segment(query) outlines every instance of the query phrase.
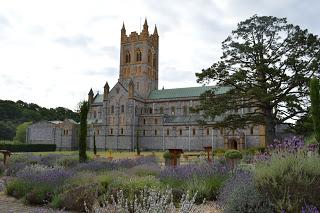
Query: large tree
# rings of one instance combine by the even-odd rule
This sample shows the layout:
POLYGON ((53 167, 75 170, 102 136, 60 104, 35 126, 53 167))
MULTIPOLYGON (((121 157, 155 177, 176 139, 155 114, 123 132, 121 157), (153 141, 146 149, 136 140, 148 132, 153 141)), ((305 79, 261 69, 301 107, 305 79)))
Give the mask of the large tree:
POLYGON ((80 123, 79 142, 79 159, 80 163, 86 162, 88 158, 86 153, 87 145, 87 116, 89 109, 89 103, 86 101, 82 101, 84 102, 80 103, 80 123))
MULTIPOLYGON (((315 78, 313 78, 310 83, 310 88, 311 106, 311 111, 313 122, 315 138, 319 145, 320 145, 320 84, 319 80, 315 78)), ((320 146, 319 147, 319 154, 320 152, 320 146)))
POLYGON ((224 86, 228 88, 227 92, 222 94, 218 90, 212 89, 201 96, 201 104, 197 110, 203 110, 206 119, 214 119, 218 116, 224 114, 217 119, 214 126, 221 127, 237 128, 263 124, 266 128, 266 140, 267 144, 271 144, 275 136, 275 125, 295 120, 304 115, 307 111, 307 107, 310 103, 308 92, 309 78, 319 75, 320 49, 320 42, 318 37, 299 27, 287 23, 286 18, 279 18, 268 16, 258 16, 256 15, 244 21, 239 23, 237 28, 222 44, 223 54, 219 61, 215 62, 212 66, 204 70, 200 73, 196 73, 199 83, 215 83, 219 86, 224 86), (250 112, 246 109, 252 109, 250 112))

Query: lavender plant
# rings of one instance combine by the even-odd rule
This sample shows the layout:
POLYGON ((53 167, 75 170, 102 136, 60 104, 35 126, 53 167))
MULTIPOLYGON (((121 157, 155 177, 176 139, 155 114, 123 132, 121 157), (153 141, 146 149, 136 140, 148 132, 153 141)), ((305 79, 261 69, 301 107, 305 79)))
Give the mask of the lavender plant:
POLYGON ((226 175, 228 171, 227 167, 223 164, 219 163, 203 163, 201 164, 192 164, 175 167, 167 167, 162 170, 159 176, 161 181, 162 180, 168 179, 185 180, 189 180, 195 177, 203 177, 201 178, 217 175, 226 175))
POLYGON ((261 154, 255 156, 254 163, 257 163, 270 160, 272 155, 277 155, 283 157, 285 157, 292 154, 294 155, 300 153, 307 157, 311 155, 315 155, 317 154, 318 146, 317 144, 305 144, 303 138, 294 136, 293 137, 289 137, 285 138, 282 140, 274 140, 274 143, 267 147, 266 152, 260 153, 261 154))
POLYGON ((73 176, 73 172, 70 170, 66 170, 60 167, 50 167, 42 165, 31 165, 26 167, 17 173, 17 178, 23 181, 30 183, 37 184, 41 183, 42 184, 46 184, 54 186, 58 186, 63 184, 65 180, 73 176))
POLYGON ((110 170, 114 170, 126 168, 131 168, 135 166, 145 164, 156 163, 156 158, 152 156, 147 156, 149 157, 144 157, 136 159, 123 159, 107 161, 107 160, 99 160, 92 161, 85 163, 79 164, 76 168, 76 170, 81 171, 95 171, 110 170))
POLYGON ((255 187, 254 183, 253 172, 246 170, 237 169, 229 179, 225 183, 219 194, 218 198, 218 202, 220 206, 224 208, 224 212, 228 213, 235 212, 242 212, 253 213, 257 212, 266 213, 271 213, 275 211, 268 201, 255 187))

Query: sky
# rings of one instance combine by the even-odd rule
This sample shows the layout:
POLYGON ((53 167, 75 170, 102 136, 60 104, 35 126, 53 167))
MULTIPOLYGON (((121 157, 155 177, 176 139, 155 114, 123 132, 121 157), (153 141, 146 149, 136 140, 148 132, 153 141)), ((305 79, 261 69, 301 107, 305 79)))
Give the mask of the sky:
POLYGON ((139 31, 146 17, 151 34, 156 23, 159 36, 159 88, 175 88, 197 86, 195 74, 217 62, 222 53, 221 48, 221 43, 236 28, 238 23, 254 15, 268 15, 287 18, 288 22, 307 29, 312 33, 320 35, 320 2, 316 0, 180 0, 121 0, 115 1, 98 0, 0 0, 0 99, 4 100, 23 101, 50 108, 60 106, 75 110, 79 102, 85 99, 91 87, 94 92, 103 92, 103 87, 106 81, 112 86, 116 84, 119 76, 120 32, 123 21, 128 35, 132 31, 139 31))

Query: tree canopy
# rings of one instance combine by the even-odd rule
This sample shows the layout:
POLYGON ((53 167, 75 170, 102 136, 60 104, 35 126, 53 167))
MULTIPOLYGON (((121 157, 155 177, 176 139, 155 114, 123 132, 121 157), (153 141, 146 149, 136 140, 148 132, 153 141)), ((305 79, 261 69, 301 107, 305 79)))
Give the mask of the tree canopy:
POLYGON ((229 91, 223 94, 216 95, 214 89, 205 93, 201 97, 201 104, 196 110, 203 110, 205 118, 214 119, 221 114, 225 115, 220 119, 216 120, 214 126, 219 127, 240 128, 257 125, 265 125, 266 131, 267 143, 271 143, 275 135, 275 125, 284 123, 298 119, 307 113, 307 108, 310 104, 309 92, 308 87, 310 79, 315 76, 319 76, 320 56, 320 41, 317 35, 313 35, 306 30, 288 23, 286 19, 269 16, 259 16, 255 15, 250 18, 239 23, 236 30, 222 43, 223 54, 219 61, 215 62, 211 67, 204 69, 200 73, 196 73, 197 81, 201 83, 215 83, 219 86, 225 86, 229 87, 229 91))
POLYGON ((12 140, 15 135, 16 127, 20 124, 30 121, 35 122, 42 120, 63 120, 69 118, 79 122, 79 114, 68 109, 62 107, 52 108, 48 109, 37 105, 33 103, 26 103, 20 100, 16 102, 7 100, 0 100, 0 140, 12 140))
POLYGON ((21 142, 21 143, 25 143, 26 141, 26 131, 30 124, 31 126, 32 122, 25 122, 17 126, 16 130, 16 134, 14 138, 14 141, 21 142))

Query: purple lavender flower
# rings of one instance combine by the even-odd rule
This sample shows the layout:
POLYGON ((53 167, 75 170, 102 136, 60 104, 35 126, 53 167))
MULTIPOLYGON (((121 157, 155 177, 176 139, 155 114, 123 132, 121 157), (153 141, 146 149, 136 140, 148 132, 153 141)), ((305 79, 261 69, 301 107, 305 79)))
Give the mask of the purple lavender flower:
POLYGON ((306 206, 302 208, 301 213, 319 213, 319 210, 314 206, 310 205, 306 205, 306 206))
POLYGON ((74 173, 70 170, 66 170, 60 167, 54 168, 41 165, 32 165, 26 167, 22 170, 17 173, 17 178, 27 182, 36 184, 39 183, 46 184, 54 186, 58 186, 64 183, 64 181, 74 175, 74 173))
POLYGON ((76 168, 76 170, 81 171, 87 170, 90 171, 112 170, 114 170, 124 168, 131 168, 135 166, 145 164, 156 163, 156 158, 152 156, 147 156, 149 157, 143 157, 136 159, 128 159, 108 160, 100 160, 90 161, 86 163, 79 164, 76 168))
POLYGON ((202 164, 192 164, 175 167, 167 167, 163 169, 159 175, 160 179, 164 179, 171 178, 179 180, 184 180, 191 179, 196 176, 199 177, 209 177, 215 175, 224 175, 227 173, 227 169, 223 164, 217 163, 211 164, 213 163, 204 163, 202 164))

